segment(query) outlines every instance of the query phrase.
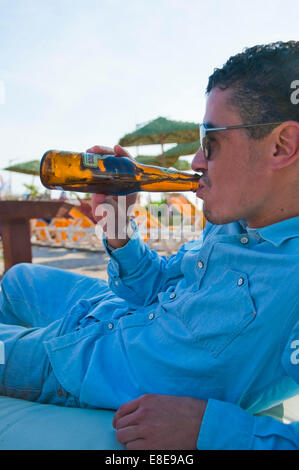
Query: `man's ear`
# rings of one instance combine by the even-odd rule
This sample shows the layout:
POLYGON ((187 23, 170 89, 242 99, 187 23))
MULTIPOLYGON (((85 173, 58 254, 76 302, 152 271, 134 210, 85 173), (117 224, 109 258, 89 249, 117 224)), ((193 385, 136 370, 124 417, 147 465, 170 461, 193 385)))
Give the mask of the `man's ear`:
POLYGON ((276 130, 276 140, 271 162, 272 169, 280 169, 290 165, 297 160, 299 160, 299 122, 295 121, 287 121, 280 125, 276 130))

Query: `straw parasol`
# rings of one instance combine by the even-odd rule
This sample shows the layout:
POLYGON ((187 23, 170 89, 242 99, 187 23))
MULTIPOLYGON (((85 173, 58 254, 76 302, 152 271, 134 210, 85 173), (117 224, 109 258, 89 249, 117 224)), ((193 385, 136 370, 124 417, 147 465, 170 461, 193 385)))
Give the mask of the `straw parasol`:
POLYGON ((21 173, 26 174, 35 175, 33 176, 39 175, 40 167, 40 160, 33 160, 21 163, 4 168, 3 170, 8 171, 21 173))
POLYGON ((171 166, 176 168, 180 170, 190 169, 189 163, 185 160, 179 160, 179 156, 195 154, 200 146, 200 141, 185 143, 179 144, 163 153, 164 155, 153 156, 145 155, 140 155, 135 158, 135 160, 141 163, 145 164, 163 166, 169 167, 171 166))
MULTIPOLYGON (((166 153, 164 150, 164 144, 171 143, 175 143, 180 144, 193 142, 199 140, 199 123, 170 120, 164 117, 158 117, 158 118, 147 123, 141 126, 135 131, 129 134, 127 134, 119 140, 119 145, 126 147, 131 146, 160 144, 162 149, 161 160, 163 167, 167 165, 166 153)), ((178 155, 176 159, 180 156, 178 155)))

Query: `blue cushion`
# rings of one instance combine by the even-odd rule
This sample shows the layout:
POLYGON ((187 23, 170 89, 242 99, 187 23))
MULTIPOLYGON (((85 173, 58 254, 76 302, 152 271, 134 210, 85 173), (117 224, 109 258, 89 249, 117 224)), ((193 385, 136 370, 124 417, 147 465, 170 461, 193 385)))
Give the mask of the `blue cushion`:
POLYGON ((124 449, 115 439, 115 431, 112 426, 114 411, 108 410, 98 410, 62 407, 54 405, 41 404, 8 397, 0 396, 0 450, 105 450, 124 449))

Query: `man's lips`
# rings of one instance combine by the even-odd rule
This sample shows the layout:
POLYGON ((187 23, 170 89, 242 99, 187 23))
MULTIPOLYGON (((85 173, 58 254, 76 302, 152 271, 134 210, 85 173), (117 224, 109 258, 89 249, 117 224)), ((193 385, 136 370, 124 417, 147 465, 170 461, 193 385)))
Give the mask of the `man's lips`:
POLYGON ((203 179, 202 177, 199 181, 198 188, 196 192, 196 194, 198 197, 202 197, 203 193, 207 186, 203 180, 203 179))
POLYGON ((203 194, 205 187, 204 185, 199 184, 198 189, 196 191, 196 196, 200 198, 204 197, 203 196, 203 194))

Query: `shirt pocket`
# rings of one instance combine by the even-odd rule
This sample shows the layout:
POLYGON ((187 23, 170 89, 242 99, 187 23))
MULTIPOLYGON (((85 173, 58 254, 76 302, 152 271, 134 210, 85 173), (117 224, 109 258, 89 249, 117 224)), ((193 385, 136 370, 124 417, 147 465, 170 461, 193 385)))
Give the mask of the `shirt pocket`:
POLYGON ((185 297, 183 302, 177 306, 177 312, 185 326, 189 328, 194 340, 207 350, 215 357, 219 356, 237 337, 241 335, 249 324, 254 321, 256 314, 255 305, 250 293, 248 275, 245 273, 229 269, 224 272, 223 276, 209 283, 205 283, 197 292, 191 292, 185 297))

